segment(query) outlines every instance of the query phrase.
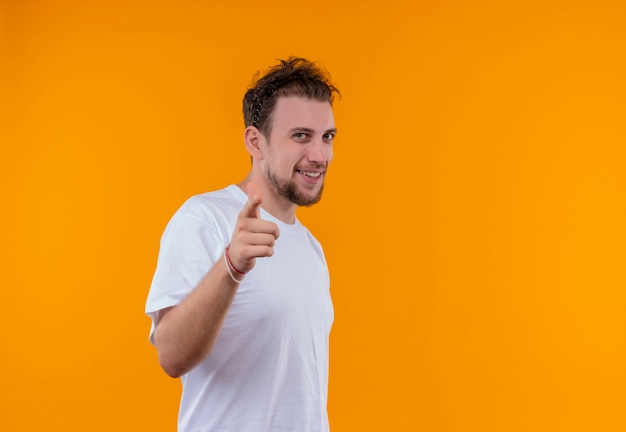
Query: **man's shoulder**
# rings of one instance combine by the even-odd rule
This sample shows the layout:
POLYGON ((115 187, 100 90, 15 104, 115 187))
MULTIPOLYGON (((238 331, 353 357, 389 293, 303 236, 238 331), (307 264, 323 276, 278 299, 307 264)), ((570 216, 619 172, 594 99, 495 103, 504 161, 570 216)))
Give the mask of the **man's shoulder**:
POLYGON ((222 189, 195 195, 186 200, 177 213, 206 219, 210 215, 223 215, 227 216, 233 213, 238 214, 241 209, 243 204, 235 189, 237 186, 231 185, 222 189))
POLYGON ((208 205, 215 204, 227 204, 232 201, 238 201, 236 196, 233 192, 233 185, 221 189, 207 192, 191 196, 183 205, 183 207, 191 207, 208 205))

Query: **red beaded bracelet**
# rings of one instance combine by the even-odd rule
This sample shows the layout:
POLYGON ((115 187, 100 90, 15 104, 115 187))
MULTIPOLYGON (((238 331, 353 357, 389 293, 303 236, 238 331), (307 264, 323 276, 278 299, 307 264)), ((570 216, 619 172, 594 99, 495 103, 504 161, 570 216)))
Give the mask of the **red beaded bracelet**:
POLYGON ((247 273, 245 272, 243 272, 236 268, 232 262, 228 253, 228 251, 229 247, 226 247, 225 251, 225 255, 230 266, 233 270, 239 274, 244 275, 247 273))

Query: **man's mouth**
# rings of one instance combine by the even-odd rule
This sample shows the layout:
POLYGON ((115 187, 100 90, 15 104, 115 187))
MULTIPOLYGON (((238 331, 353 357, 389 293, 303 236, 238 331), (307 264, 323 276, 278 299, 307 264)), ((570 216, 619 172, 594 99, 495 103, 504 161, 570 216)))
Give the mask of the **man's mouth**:
POLYGON ((316 178, 320 177, 322 173, 321 172, 309 171, 299 170, 295 170, 298 172, 308 177, 315 178, 316 178))

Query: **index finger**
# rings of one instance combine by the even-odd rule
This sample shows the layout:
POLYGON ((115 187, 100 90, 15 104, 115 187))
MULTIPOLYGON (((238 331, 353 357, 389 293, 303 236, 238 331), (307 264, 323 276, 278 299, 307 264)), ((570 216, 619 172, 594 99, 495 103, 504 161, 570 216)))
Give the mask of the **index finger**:
POLYGON ((248 196, 248 200, 244 206, 240 214, 244 217, 255 218, 260 218, 259 208, 262 201, 261 196, 258 194, 256 186, 253 182, 249 182, 247 188, 248 196))

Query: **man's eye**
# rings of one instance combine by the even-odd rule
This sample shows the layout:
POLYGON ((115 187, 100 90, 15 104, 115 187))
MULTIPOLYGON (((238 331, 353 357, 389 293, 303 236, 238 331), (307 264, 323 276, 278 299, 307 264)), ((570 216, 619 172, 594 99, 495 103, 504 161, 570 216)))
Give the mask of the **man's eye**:
POLYGON ((323 136, 324 141, 325 140, 333 140, 335 135, 332 133, 328 133, 323 136))
POLYGON ((299 139, 305 139, 307 137, 306 133, 302 133, 302 132, 300 133, 296 133, 294 134, 294 138, 299 139))

